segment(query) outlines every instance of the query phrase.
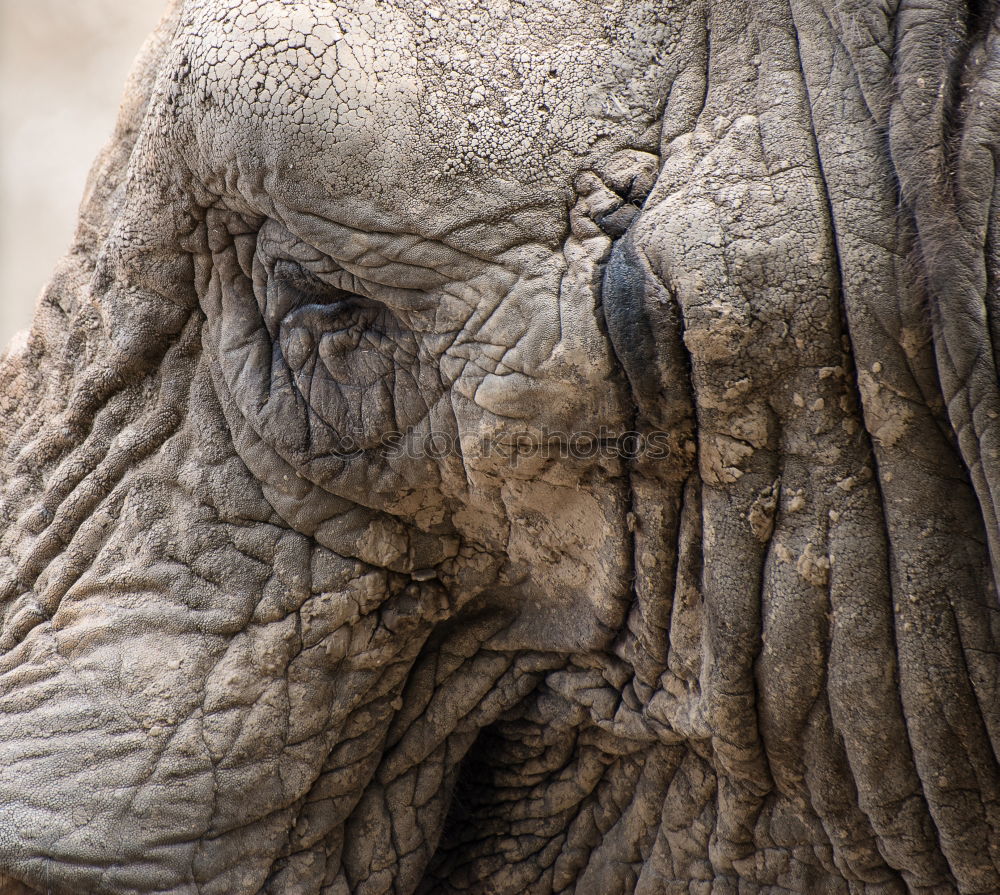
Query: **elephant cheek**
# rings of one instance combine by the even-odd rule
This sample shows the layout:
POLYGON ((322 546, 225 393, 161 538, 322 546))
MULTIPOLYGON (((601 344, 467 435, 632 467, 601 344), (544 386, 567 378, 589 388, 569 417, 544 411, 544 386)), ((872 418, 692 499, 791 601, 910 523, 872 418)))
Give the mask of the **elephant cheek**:
POLYGON ((326 774, 325 761, 344 739, 361 738, 377 751, 409 667, 434 624, 447 609, 433 585, 398 587, 382 572, 359 573, 356 563, 342 561, 286 533, 268 566, 253 564, 230 548, 207 555, 203 548, 210 530, 176 534, 172 547, 186 563, 157 558, 150 543, 132 566, 91 570, 67 593, 49 624, 37 626, 0 660, 0 863, 26 879, 62 891, 183 891, 193 868, 205 891, 259 892, 290 829, 296 836, 297 805, 321 788, 329 806, 321 820, 331 828, 342 823, 361 793, 365 780, 326 774), (287 569, 311 569, 311 584, 285 579, 287 569), (226 584, 210 583, 213 565, 226 584))
POLYGON ((544 483, 513 480, 504 485, 503 497, 510 519, 508 555, 515 577, 519 572, 525 576, 516 605, 516 619, 504 637, 511 647, 563 651, 587 651, 606 647, 610 632, 619 629, 629 604, 631 574, 629 533, 624 522, 628 508, 628 495, 624 484, 594 491, 544 483))

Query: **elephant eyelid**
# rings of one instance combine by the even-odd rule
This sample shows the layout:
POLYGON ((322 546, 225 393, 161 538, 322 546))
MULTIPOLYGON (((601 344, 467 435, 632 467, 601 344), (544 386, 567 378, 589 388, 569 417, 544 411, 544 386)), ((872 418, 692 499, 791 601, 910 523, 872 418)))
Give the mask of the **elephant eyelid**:
POLYGON ((339 285, 334 285, 310 270, 300 262, 287 259, 280 259, 274 263, 274 275, 307 296, 321 298, 333 288, 340 288, 339 285))
POLYGON ((351 313, 361 313, 369 323, 379 318, 383 327, 414 332, 428 330, 428 310, 432 314, 440 299, 415 290, 395 288, 367 281, 353 273, 337 268, 335 263, 327 258, 314 266, 296 259, 281 256, 271 262, 268 278, 271 282, 265 315, 273 332, 288 315, 297 313, 307 307, 353 309, 351 313))
POLYGON ((273 264, 270 276, 278 283, 286 287, 290 287, 308 303, 322 304, 340 300, 350 296, 359 297, 373 303, 384 304, 363 281, 354 275, 335 267, 327 260, 319 270, 312 269, 309 265, 298 260, 286 258, 278 258, 273 264))
POLYGON ((404 317, 408 314, 434 311, 440 301, 427 292, 416 289, 392 286, 366 279, 356 273, 337 266, 335 262, 328 260, 321 270, 314 270, 299 261, 276 262, 274 270, 277 275, 280 264, 283 269, 280 275, 297 288, 299 281, 303 283, 302 291, 309 295, 312 288, 320 295, 323 289, 340 291, 357 295, 384 305, 404 317), (289 275, 284 272, 290 267, 299 272, 289 275))
POLYGON ((305 296, 316 295, 323 302, 324 291, 347 293, 381 304, 394 313, 404 325, 419 330, 428 327, 428 315, 436 315, 441 299, 440 290, 448 286, 451 276, 441 270, 438 274, 402 259, 406 246, 397 247, 391 257, 379 258, 382 263, 374 263, 377 255, 362 252, 350 244, 359 234, 346 232, 339 234, 345 241, 343 247, 335 237, 325 250, 277 221, 267 220, 258 231, 256 250, 257 276, 286 284, 305 296), (339 257, 338 252, 342 247, 345 257, 339 257))

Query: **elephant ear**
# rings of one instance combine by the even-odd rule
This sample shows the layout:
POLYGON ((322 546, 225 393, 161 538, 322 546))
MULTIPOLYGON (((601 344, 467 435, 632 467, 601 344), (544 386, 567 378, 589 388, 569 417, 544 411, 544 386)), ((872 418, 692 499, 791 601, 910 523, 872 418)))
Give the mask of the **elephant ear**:
MULTIPOLYGON (((0 453, 20 455, 22 463, 5 467, 14 474, 5 485, 13 485, 13 478, 20 478, 28 491, 34 489, 26 482, 42 470, 35 463, 52 463, 57 457, 33 438, 24 435, 53 429, 45 422, 60 410, 65 410, 72 391, 70 384, 79 364, 93 359, 94 350, 80 354, 93 324, 92 289, 102 249, 108 239, 122 204, 128 167, 168 49, 179 22, 183 0, 170 0, 158 25, 139 51, 127 80, 113 134, 90 169, 72 244, 57 266, 38 303, 30 331, 17 335, 0 357, 0 453)), ((0 874, 0 895, 29 895, 33 890, 0 874)), ((9 505, 3 513, 6 524, 12 522, 9 505)))
POLYGON ((933 4, 903 3, 897 20, 896 95, 889 118, 891 155, 900 183, 903 201, 912 216, 931 319, 934 346, 941 388, 960 451, 979 498, 995 576, 1000 580, 1000 285, 996 276, 1000 259, 1000 231, 995 204, 997 176, 996 162, 1000 141, 1000 34, 996 3, 951 2, 933 4))
MULTIPOLYGON (((863 589, 878 598, 859 614, 847 611, 851 602, 834 600, 834 630, 850 630, 852 647, 842 653, 833 645, 828 668, 834 724, 843 740, 860 801, 889 863, 910 868, 908 882, 940 880, 943 866, 918 853, 920 814, 932 821, 948 874, 964 889, 995 890, 999 884, 993 802, 1000 793, 1000 772, 996 759, 1000 730, 996 685, 996 581, 1000 571, 1000 487, 997 288, 998 234, 991 207, 996 183, 998 49, 995 4, 954 0, 938 3, 875 4, 850 0, 791 0, 819 156, 828 195, 857 394, 874 461, 872 472, 887 538, 883 545, 853 539, 840 549, 885 551, 885 571, 869 578, 863 589), (883 661, 892 672, 891 690, 864 669, 883 661), (885 810, 912 795, 904 812, 885 810), (880 634, 882 593, 889 599, 880 634), (896 743, 891 760, 881 743, 896 743)), ((846 556, 838 550, 830 581, 844 585, 851 576, 846 556)))
POLYGON ((673 85, 665 112, 660 175, 628 237, 610 260, 604 297, 609 333, 642 409, 647 388, 627 364, 633 342, 648 356, 642 374, 662 367, 659 398, 683 375, 690 377, 699 466, 680 500, 665 490, 664 506, 682 508, 676 583, 661 612, 636 613, 642 650, 669 695, 651 700, 649 713, 691 740, 710 740, 716 787, 714 829, 705 845, 716 879, 740 877, 757 831, 793 814, 803 827, 775 844, 793 851, 803 841, 829 843, 834 862, 849 879, 904 880, 914 890, 1000 891, 996 808, 1000 796, 996 573, 1000 568, 996 515, 1000 493, 995 283, 997 234, 991 218, 997 110, 989 91, 998 76, 992 21, 973 15, 969 2, 877 4, 862 0, 791 0, 786 3, 706 4, 709 25, 703 72, 673 85), (675 372, 642 349, 641 330, 626 314, 632 277, 645 301, 676 314, 688 363, 675 372))
MULTIPOLYGON (((16 338, 0 360, 0 453, 5 459, 0 524, 5 553, 0 574, 0 604, 23 592, 60 550, 64 537, 51 529, 61 506, 94 462, 122 462, 127 455, 135 462, 155 452, 178 423, 177 405, 196 336, 191 335, 179 348, 175 345, 194 304, 190 255, 168 241, 134 238, 141 228, 135 206, 155 208, 151 231, 174 234, 178 229, 178 200, 150 192, 147 182, 162 161, 154 150, 163 123, 155 118, 155 96, 172 91, 167 58, 181 21, 183 0, 169 0, 164 16, 139 53, 129 77, 113 135, 91 168, 72 245, 43 291, 28 336, 16 338), (184 369, 165 376, 168 383, 153 402, 139 397, 172 346, 184 369), (87 455, 88 461, 70 463, 76 472, 56 472, 68 457, 87 455), (19 558, 17 545, 38 536, 36 546, 19 558), (129 442, 129 422, 142 434, 134 445, 129 442), (148 205, 131 201, 137 194, 149 199, 148 205)), ((99 501, 107 492, 102 486, 88 500, 99 501)), ((74 510, 85 514, 96 502, 74 510)))
POLYGON ((123 202, 127 170, 168 49, 179 22, 183 0, 170 0, 158 25, 141 48, 128 77, 113 134, 91 167, 79 212, 77 228, 68 252, 60 261, 39 300, 30 332, 16 336, 12 344, 0 356, 0 382, 4 383, 0 397, 0 451, 6 452, 14 436, 32 417, 40 424, 52 411, 44 396, 61 394, 64 404, 68 379, 74 367, 77 344, 70 345, 73 322, 88 302, 100 254, 123 202))

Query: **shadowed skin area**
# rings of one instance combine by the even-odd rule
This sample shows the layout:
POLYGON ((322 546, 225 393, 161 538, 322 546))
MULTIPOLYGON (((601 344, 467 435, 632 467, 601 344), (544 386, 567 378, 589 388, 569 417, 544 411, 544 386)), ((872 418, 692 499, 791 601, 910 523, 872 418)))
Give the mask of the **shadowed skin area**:
POLYGON ((381 895, 391 893, 984 895, 1000 890, 1000 805, 995 506, 1000 408, 993 346, 997 253, 992 211, 998 68, 992 4, 778 0, 474 3, 176 0, 138 59, 113 137, 93 169, 74 245, 43 296, 32 329, 0 362, 0 860, 7 892, 381 895), (624 433, 651 450, 612 450, 624 433))

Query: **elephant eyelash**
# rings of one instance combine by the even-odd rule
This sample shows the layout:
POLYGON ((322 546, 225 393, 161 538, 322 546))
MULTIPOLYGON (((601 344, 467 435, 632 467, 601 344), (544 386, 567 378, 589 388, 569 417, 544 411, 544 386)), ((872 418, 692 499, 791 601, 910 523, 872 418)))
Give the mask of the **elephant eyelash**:
POLYGON ((320 274, 312 270, 301 262, 289 259, 280 259, 273 265, 273 275, 275 279, 299 292, 303 297, 315 299, 313 303, 322 304, 352 299, 394 309, 400 306, 400 296, 407 299, 402 305, 404 310, 422 304, 413 298, 419 294, 412 290, 395 289, 379 284, 370 283, 354 273, 335 267, 320 274))
POLYGON ((304 295, 316 299, 318 303, 328 298, 330 292, 335 289, 339 292, 345 291, 335 288, 298 262, 282 259, 276 262, 274 266, 274 275, 304 295))
POLYGON ((371 301, 371 296, 364 295, 355 288, 343 288, 347 285, 356 287, 356 278, 349 275, 342 276, 346 272, 338 271, 331 276, 322 277, 299 262, 286 259, 281 259, 275 262, 273 269, 273 277, 282 285, 295 291, 310 304, 328 304, 353 298, 363 298, 371 301), (342 282, 348 278, 352 281, 348 284, 342 282))
POLYGON ((316 310, 326 309, 327 313, 337 307, 345 314, 349 311, 364 312, 369 318, 375 313, 386 310, 381 302, 352 288, 344 288, 356 285, 353 277, 321 276, 298 261, 287 259, 279 259, 274 262, 268 277, 266 315, 272 329, 280 325, 283 320, 308 308, 316 310))
POLYGON ((350 330, 356 333, 378 329, 398 329, 398 323, 389 308, 381 302, 353 289, 342 288, 338 281, 355 287, 357 278, 345 272, 344 277, 322 277, 295 260, 281 259, 275 262, 272 270, 273 284, 269 291, 276 303, 270 310, 276 328, 310 325, 318 332, 345 331, 350 330))
POLYGON ((402 268, 399 284, 385 282, 386 266, 379 268, 381 276, 375 279, 366 278, 364 268, 360 269, 349 263, 345 264, 274 223, 268 222, 258 232, 254 263, 254 280, 262 313, 273 336, 284 317, 296 309, 310 304, 319 306, 343 303, 345 308, 351 306, 373 310, 390 329, 417 332, 431 328, 441 300, 437 293, 438 282, 432 289, 414 288, 406 279, 407 264, 399 262, 389 265, 390 273, 402 268))

